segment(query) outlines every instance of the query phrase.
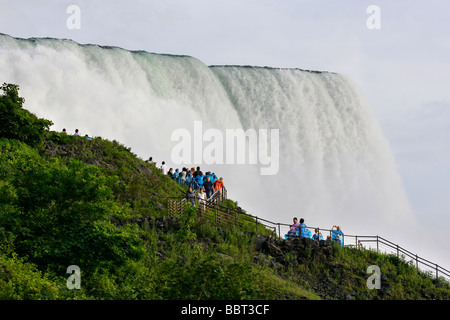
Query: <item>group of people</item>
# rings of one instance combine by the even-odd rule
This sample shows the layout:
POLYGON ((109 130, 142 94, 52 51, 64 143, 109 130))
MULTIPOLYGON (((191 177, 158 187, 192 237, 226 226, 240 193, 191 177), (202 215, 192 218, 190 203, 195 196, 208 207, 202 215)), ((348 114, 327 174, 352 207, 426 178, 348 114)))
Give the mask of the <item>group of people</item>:
MULTIPOLYGON (((169 176, 178 183, 189 187, 185 197, 192 205, 196 205, 196 199, 199 199, 199 204, 204 205, 209 198, 218 190, 221 194, 224 187, 223 179, 222 177, 218 178, 215 174, 208 171, 204 174, 199 166, 189 169, 183 166, 182 170, 169 168, 163 160, 160 169, 163 174, 169 176)), ((320 232, 319 228, 315 228, 314 235, 307 227, 302 217, 299 222, 295 216, 288 232, 285 236, 285 239, 296 238, 310 238, 314 240, 324 240, 323 236, 320 232)), ((341 245, 344 245, 343 234, 340 226, 333 225, 331 232, 331 236, 327 236, 327 240, 337 242, 341 245)), ((156 166, 156 165, 151 156, 146 162, 156 166)))
POLYGON ((198 166, 196 171, 194 168, 188 169, 184 167, 180 173, 177 168, 173 173, 169 170, 168 174, 177 182, 184 185, 187 185, 189 188, 186 194, 186 198, 195 206, 195 199, 198 198, 199 199, 199 203, 204 205, 208 199, 210 199, 215 192, 222 193, 224 186, 223 177, 218 178, 215 174, 208 171, 204 175, 198 166), (197 190, 197 192, 193 190, 197 190))
MULTIPOLYGON (((285 235, 285 239, 296 238, 310 238, 314 240, 324 240, 322 235, 320 232, 319 228, 315 228, 315 232, 314 234, 309 230, 304 222, 302 217, 299 222, 295 216, 293 219, 293 223, 290 227, 289 232, 285 235)), ((331 236, 327 236, 327 241, 334 241, 339 243, 342 245, 344 244, 343 233, 340 226, 333 225, 331 232, 331 236)))
MULTIPOLYGON (((184 166, 181 170, 177 169, 169 168, 163 160, 159 168, 162 172, 163 175, 167 175, 169 176, 178 183, 189 187, 186 198, 195 205, 195 199, 198 198, 201 202, 205 202, 217 191, 221 193, 224 187, 223 177, 218 178, 216 174, 209 171, 204 173, 199 166, 189 169, 184 166)), ((152 157, 145 161, 156 166, 156 162, 154 162, 152 157)))
MULTIPOLYGON (((73 136, 80 136, 79 129, 75 129, 75 134, 74 132, 73 136)), ((85 137, 86 139, 90 140, 93 138, 89 137, 86 133, 85 137)), ((67 134, 67 132, 65 128, 63 128, 62 131, 65 134, 67 134)))

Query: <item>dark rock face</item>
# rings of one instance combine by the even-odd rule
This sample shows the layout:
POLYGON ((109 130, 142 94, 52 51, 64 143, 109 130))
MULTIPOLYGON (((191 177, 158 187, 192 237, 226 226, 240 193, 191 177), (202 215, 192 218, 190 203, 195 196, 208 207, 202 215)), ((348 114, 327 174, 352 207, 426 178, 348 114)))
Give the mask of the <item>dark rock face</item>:
POLYGON ((149 178, 153 175, 153 171, 148 167, 142 164, 139 164, 137 168, 137 169, 139 173, 144 175, 148 178, 149 178))
MULTIPOLYGON (((296 267, 300 265, 310 266, 318 262, 325 262, 329 265, 333 260, 333 246, 329 241, 323 240, 319 241, 306 238, 296 238, 285 240, 277 240, 269 238, 259 238, 255 243, 255 247, 260 253, 255 258, 255 262, 264 264, 278 270, 283 274, 283 269, 290 267, 296 267)), ((335 284, 329 276, 324 274, 318 274, 312 275, 308 273, 298 273, 298 279, 299 283, 303 283, 321 297, 326 299, 330 298, 335 299, 353 299, 353 296, 345 292, 341 289, 341 285, 335 284)))
POLYGON ((285 240, 274 240, 269 238, 257 240, 256 248, 279 260, 288 252, 293 252, 297 253, 299 260, 306 257, 322 259, 329 257, 333 254, 333 248, 330 242, 323 240, 319 241, 307 238, 297 238, 285 240))
POLYGON ((262 250, 263 250, 268 254, 274 257, 282 256, 283 254, 283 252, 281 248, 277 245, 271 242, 270 242, 267 241, 262 244, 262 250))

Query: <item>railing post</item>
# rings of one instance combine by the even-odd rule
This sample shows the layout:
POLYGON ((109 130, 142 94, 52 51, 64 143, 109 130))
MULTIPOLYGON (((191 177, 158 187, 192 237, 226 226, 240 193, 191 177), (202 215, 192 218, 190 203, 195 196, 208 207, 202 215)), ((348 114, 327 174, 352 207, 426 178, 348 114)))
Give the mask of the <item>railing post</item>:
POLYGON ((214 220, 217 225, 217 207, 214 207, 214 220))
MULTIPOLYGON (((226 208, 220 205, 216 205, 212 204, 214 208, 214 217, 216 224, 223 221, 232 223, 231 212, 231 208, 226 208)), ((189 203, 189 201, 185 198, 179 201, 173 200, 168 196, 166 206, 169 215, 181 215, 184 209, 183 202, 189 203)), ((358 240, 358 236, 355 235, 356 248, 362 248, 365 241, 373 242, 373 236, 366 236, 362 236, 363 240, 358 240), (364 237, 370 238, 368 240, 364 240, 364 237)), ((262 223, 263 231, 267 228, 271 228, 276 237, 276 224, 278 227, 278 235, 281 240, 281 223, 276 223, 269 221, 275 227, 269 227, 262 223)), ((396 248, 397 254, 397 258, 400 258, 400 246, 389 241, 382 243, 390 248, 396 248)), ((385 239, 376 234, 376 245, 377 253, 380 253, 380 238, 384 240, 385 239)), ((430 262, 429 268, 434 264, 435 266, 436 281, 439 279, 439 265, 435 264, 430 262)), ((194 206, 198 206, 197 210, 201 212, 201 206, 197 197, 194 198, 194 206)), ((238 211, 234 211, 235 215, 235 224, 238 225, 239 213, 238 211)), ((256 233, 258 234, 259 223, 257 215, 255 218, 256 226, 256 233)), ((418 264, 419 264, 418 254, 415 254, 416 266, 417 270, 419 270, 418 264)), ((449 276, 446 269, 441 267, 443 270, 443 277, 449 276)), ((403 252, 414 260, 414 255, 411 256, 409 251, 403 252)), ((225 193, 221 198, 226 200, 226 189, 223 189, 225 193)), ((221 196, 219 193, 217 197, 213 197, 209 202, 214 202, 213 200, 221 196)), ((208 211, 208 216, 210 211, 208 206, 205 206, 205 212, 208 211)), ((345 235, 342 233, 342 244, 344 244, 345 235)), ((252 215, 241 213, 252 218, 252 215)), ((332 238, 332 230, 329 230, 330 234, 332 238)), ((432 272, 430 272, 430 277, 432 277, 432 272)), ((179 199, 183 197, 175 197, 179 199)), ((267 221, 267 220, 262 219, 263 221, 267 221)), ((320 228, 316 228, 320 231, 320 228)), ((426 263, 420 262, 426 265, 426 263)))

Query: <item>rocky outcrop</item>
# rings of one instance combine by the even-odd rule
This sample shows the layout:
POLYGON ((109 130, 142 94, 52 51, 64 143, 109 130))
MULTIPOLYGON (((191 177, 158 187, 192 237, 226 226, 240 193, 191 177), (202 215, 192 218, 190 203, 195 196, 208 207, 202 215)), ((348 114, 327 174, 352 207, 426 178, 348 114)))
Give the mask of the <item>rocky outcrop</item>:
POLYGON ((291 255, 288 260, 285 255, 288 253, 295 253, 297 263, 304 263, 307 259, 324 260, 333 255, 333 248, 330 242, 325 240, 318 241, 307 238, 296 238, 285 240, 278 240, 266 237, 268 238, 258 238, 255 244, 257 250, 259 250, 272 257, 281 264, 286 266, 287 264, 292 263, 296 264, 292 259, 291 255))

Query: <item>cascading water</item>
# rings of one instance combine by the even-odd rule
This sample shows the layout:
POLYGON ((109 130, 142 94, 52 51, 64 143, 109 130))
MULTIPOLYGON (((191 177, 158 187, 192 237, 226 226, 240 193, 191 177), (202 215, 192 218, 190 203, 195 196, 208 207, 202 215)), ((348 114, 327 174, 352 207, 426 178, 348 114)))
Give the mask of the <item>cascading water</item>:
POLYGON ((341 75, 327 72, 313 72, 294 69, 283 69, 225 66, 211 68, 221 81, 238 113, 244 129, 265 127, 280 128, 280 175, 266 179, 276 186, 275 190, 289 201, 291 215, 305 216, 319 225, 336 224, 353 225, 368 232, 387 228, 385 224, 392 224, 397 227, 412 218, 410 208, 388 144, 379 127, 376 117, 365 101, 358 88, 341 75))
MULTIPOLYGON (((215 128, 224 132, 228 129, 279 129, 279 172, 272 176, 261 176, 257 166, 224 164, 206 167, 223 176, 231 198, 237 201, 252 214, 275 222, 290 223, 294 216, 305 218, 308 225, 330 228, 335 223, 354 233, 384 234, 414 220, 388 144, 379 127, 376 118, 357 88, 343 76, 335 73, 254 67, 218 66, 209 67, 193 57, 155 54, 93 45, 81 45, 69 40, 45 39, 18 39, 0 34, 0 81, 18 84, 27 109, 54 122, 54 130, 78 128, 84 134, 117 140, 130 147, 142 158, 154 157, 159 163, 164 160, 170 164, 173 145, 171 135, 176 129, 183 128, 192 131, 194 121, 202 121, 203 128, 215 128)), ((178 166, 194 167, 199 163, 178 166)))

